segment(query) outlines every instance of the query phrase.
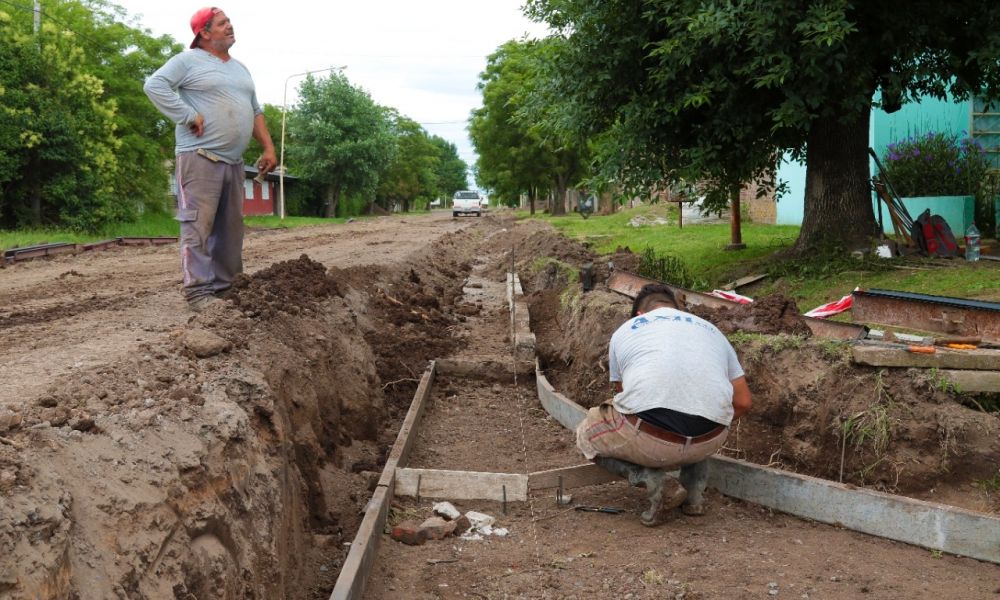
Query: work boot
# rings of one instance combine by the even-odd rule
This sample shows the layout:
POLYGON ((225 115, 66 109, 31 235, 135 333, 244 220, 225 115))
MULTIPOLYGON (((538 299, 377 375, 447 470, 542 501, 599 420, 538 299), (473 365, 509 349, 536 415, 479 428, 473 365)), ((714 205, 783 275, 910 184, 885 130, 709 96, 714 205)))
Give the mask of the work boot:
POLYGON ((223 302, 221 299, 209 294, 210 295, 199 296, 188 300, 188 307, 194 312, 199 313, 204 311, 209 308, 209 307, 223 302))
POLYGON ((687 497, 687 491, 674 478, 667 476, 665 471, 658 469, 644 468, 645 486, 649 492, 650 508, 640 515, 640 521, 644 526, 651 527, 658 525, 665 521, 668 514, 675 508, 681 505, 687 497))
POLYGON ((709 467, 706 459, 696 463, 682 466, 680 470, 679 482, 686 489, 687 497, 681 507, 683 514, 690 516, 701 516, 705 515, 704 491, 707 485, 709 467))
POLYGON ((686 497, 686 490, 669 477, 674 486, 669 495, 665 500, 664 489, 667 485, 668 478, 663 470, 644 467, 630 462, 608 457, 597 456, 593 459, 595 463, 609 471, 628 480, 632 486, 647 488, 651 507, 640 515, 640 520, 643 525, 650 526, 655 526, 663 521, 666 513, 680 505, 686 497))

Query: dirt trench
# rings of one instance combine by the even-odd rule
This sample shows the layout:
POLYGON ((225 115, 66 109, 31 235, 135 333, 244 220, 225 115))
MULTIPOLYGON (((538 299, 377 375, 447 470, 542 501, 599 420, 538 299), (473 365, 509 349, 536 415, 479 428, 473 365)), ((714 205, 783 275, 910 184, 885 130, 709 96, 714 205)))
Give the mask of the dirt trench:
POLYGON ((386 220, 359 227, 346 243, 353 257, 324 264, 310 257, 330 255, 329 242, 344 235, 335 229, 260 234, 251 238, 247 253, 288 257, 239 278, 223 304, 196 316, 173 312, 167 300, 176 292, 172 252, 144 249, 125 260, 147 260, 165 273, 154 282, 114 272, 121 255, 81 256, 4 270, 9 311, 0 312, 0 338, 5 355, 22 360, 51 342, 50 363, 30 367, 53 375, 45 381, 6 381, 11 395, 0 399, 0 598, 327 598, 404 412, 428 359, 446 355, 463 342, 451 332, 475 308, 461 302, 462 285, 484 230, 498 226, 487 218, 462 224, 434 215, 422 219, 386 220), (76 334, 80 319, 91 320, 96 334, 117 311, 143 322, 132 342, 121 335, 133 322, 115 328, 114 344, 76 334), (151 300, 164 300, 162 327, 145 318, 151 300), (88 305, 95 279, 113 291, 88 305), (32 281, 55 289, 48 297, 29 295, 32 281), (378 258, 384 243, 398 246, 389 260, 378 258), (371 248, 371 263, 357 259, 371 248))

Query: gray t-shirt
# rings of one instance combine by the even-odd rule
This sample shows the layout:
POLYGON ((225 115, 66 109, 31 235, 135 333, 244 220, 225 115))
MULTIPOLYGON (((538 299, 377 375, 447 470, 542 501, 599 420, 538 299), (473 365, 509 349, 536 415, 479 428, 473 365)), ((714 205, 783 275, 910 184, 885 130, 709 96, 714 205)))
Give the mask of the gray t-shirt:
POLYGON ((252 134, 254 117, 262 112, 257 100, 253 80, 247 68, 235 58, 224 61, 203 49, 193 49, 176 55, 146 80, 144 90, 155 106, 168 118, 176 123, 176 154, 201 148, 213 152, 229 163, 236 163, 240 161, 252 134), (199 112, 204 118, 204 134, 197 138, 188 127, 199 112))
POLYGON ((658 308, 624 323, 612 336, 609 348, 610 381, 623 383, 623 391, 615 396, 614 403, 619 412, 630 414, 656 408, 666 408, 692 415, 698 415, 720 424, 729 425, 733 417, 733 389, 731 381, 745 375, 735 352, 728 340, 714 325, 692 314, 669 308, 658 308))

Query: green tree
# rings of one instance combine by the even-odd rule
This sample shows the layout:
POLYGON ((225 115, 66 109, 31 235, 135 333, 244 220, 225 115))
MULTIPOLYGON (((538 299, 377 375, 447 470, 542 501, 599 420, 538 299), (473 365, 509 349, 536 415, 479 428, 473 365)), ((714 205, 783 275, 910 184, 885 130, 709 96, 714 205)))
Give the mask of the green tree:
POLYGON ((665 180, 706 179, 722 194, 735 184, 766 175, 784 151, 807 162, 805 214, 796 248, 800 251, 829 244, 853 246, 864 243, 877 232, 868 183, 867 138, 875 91, 881 91, 881 105, 888 111, 921 95, 962 99, 981 92, 994 99, 1000 91, 1000 12, 988 1, 862 3, 834 0, 807 2, 788 0, 719 2, 648 0, 605 2, 601 0, 529 0, 528 13, 547 22, 566 40, 556 62, 560 76, 551 80, 581 132, 608 135, 618 159, 617 176, 625 183, 650 185, 665 180))
POLYGON ((419 200, 425 206, 436 193, 438 188, 437 169, 439 165, 439 152, 423 128, 417 122, 395 113, 392 117, 393 128, 396 138, 397 153, 389 167, 380 179, 376 199, 384 208, 391 209, 393 204, 400 204, 403 211, 408 212, 419 200))
POLYGON ((517 110, 524 105, 525 98, 521 92, 529 79, 536 74, 527 52, 526 43, 511 41, 504 44, 489 57, 486 69, 481 73, 479 87, 483 96, 483 106, 473 111, 469 129, 471 139, 477 152, 476 179, 481 187, 493 190, 493 196, 509 203, 515 202, 523 192, 528 194, 532 215, 535 209, 535 201, 540 192, 550 188, 553 157, 544 147, 538 133, 520 119, 517 110))
POLYGON ((459 156, 455 145, 441 137, 434 135, 430 139, 431 143, 436 147, 438 160, 436 169, 437 181, 437 189, 434 195, 444 199, 450 199, 456 191, 468 188, 467 172, 468 166, 459 156))
POLYGON ((115 102, 117 109, 114 117, 115 135, 120 144, 116 152, 118 168, 114 183, 114 194, 134 205, 160 210, 173 209, 166 204, 169 166, 174 156, 174 128, 149 101, 142 89, 144 81, 172 55, 185 48, 168 36, 154 37, 149 30, 131 25, 125 9, 105 0, 88 0, 82 3, 69 0, 52 0, 44 3, 45 13, 41 19, 59 20, 56 24, 70 27, 85 50, 85 69, 104 83, 104 98, 115 102))
POLYGON ((104 83, 86 69, 86 52, 79 44, 77 36, 51 22, 44 22, 38 35, 33 35, 30 16, 0 12, 0 94, 4 139, 0 141, 0 164, 12 168, 0 174, 0 218, 4 227, 57 224, 80 230, 96 230, 101 224, 130 217, 135 207, 115 192, 115 183, 120 169, 117 153, 123 144, 115 134, 117 102, 105 98, 104 83))
POLYGON ((288 118, 288 125, 295 143, 290 145, 286 142, 286 155, 292 158, 300 174, 325 189, 324 216, 336 217, 339 200, 345 195, 368 194, 373 195, 382 174, 391 163, 397 151, 396 144, 386 110, 374 103, 368 94, 359 88, 352 86, 343 74, 335 73, 326 78, 307 77, 299 89, 301 103, 288 118))

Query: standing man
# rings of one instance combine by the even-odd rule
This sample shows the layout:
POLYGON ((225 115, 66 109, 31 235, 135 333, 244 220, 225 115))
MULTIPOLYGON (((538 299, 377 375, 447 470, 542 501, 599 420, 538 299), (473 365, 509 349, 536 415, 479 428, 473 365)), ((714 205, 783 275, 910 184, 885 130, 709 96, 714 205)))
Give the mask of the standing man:
POLYGON ((277 164, 274 146, 256 96, 254 83, 247 68, 228 53, 235 42, 232 22, 220 8, 206 7, 197 11, 189 21, 195 37, 187 51, 173 57, 146 81, 144 90, 155 106, 176 125, 176 174, 178 203, 177 218, 180 223, 180 248, 185 296, 192 310, 199 312, 219 300, 218 296, 230 287, 233 279, 242 269, 244 167, 242 157, 252 135, 264 148, 257 165, 261 174, 271 171, 277 164))
POLYGON ((576 431, 577 445, 587 458, 649 492, 650 508, 641 514, 642 525, 654 526, 662 522, 668 512, 680 505, 686 515, 704 515, 703 493, 707 483, 708 457, 723 447, 731 421, 745 414, 752 406, 751 396, 737 355, 725 336, 713 324, 679 309, 680 305, 670 287, 660 284, 644 285, 633 303, 632 316, 612 336, 609 348, 610 381, 616 393, 612 400, 590 409, 576 431), (665 472, 681 466, 679 481, 667 477, 665 472))

